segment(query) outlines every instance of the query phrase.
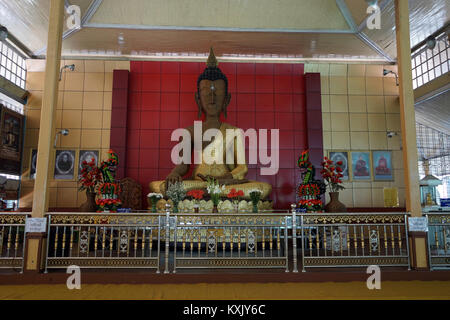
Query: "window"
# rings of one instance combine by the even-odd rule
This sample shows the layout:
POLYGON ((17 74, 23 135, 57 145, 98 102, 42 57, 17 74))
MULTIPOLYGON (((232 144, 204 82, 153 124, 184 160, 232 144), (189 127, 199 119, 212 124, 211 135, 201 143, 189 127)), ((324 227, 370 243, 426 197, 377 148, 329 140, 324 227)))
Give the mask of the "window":
POLYGON ((5 42, 0 42, 0 76, 4 77, 8 80, 23 89, 25 89, 26 75, 26 62, 25 58, 12 47, 5 42))
POLYGON ((436 38, 436 43, 435 47, 432 51, 425 46, 412 53, 412 71, 413 87, 414 89, 421 86, 434 79, 448 72, 450 68, 450 46, 449 46, 446 33, 445 32, 436 38))

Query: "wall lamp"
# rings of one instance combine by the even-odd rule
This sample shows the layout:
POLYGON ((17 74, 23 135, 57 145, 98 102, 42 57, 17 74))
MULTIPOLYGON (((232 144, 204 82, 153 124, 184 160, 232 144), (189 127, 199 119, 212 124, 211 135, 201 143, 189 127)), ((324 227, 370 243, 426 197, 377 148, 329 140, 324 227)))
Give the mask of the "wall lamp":
POLYGON ((64 136, 67 136, 69 134, 69 130, 67 129, 63 129, 59 131, 58 131, 55 136, 54 148, 55 147, 56 149, 57 145, 58 135, 60 134, 64 136))
POLYGON ((391 70, 383 69, 383 76, 385 76, 391 73, 395 75, 396 81, 396 85, 399 86, 398 74, 395 72, 391 70))
POLYGON ((62 73, 65 69, 69 69, 70 71, 74 71, 75 69, 75 64, 71 64, 73 65, 65 65, 65 66, 61 68, 59 77, 59 81, 61 81, 62 77, 62 73))

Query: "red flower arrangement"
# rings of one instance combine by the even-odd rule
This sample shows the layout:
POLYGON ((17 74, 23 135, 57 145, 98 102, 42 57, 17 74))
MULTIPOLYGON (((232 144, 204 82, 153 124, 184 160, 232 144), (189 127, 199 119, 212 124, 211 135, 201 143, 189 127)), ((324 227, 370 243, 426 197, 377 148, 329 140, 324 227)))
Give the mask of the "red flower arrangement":
POLYGON ((298 195, 301 197, 307 195, 313 196, 315 197, 319 195, 320 195, 320 189, 318 185, 316 184, 306 184, 304 185, 300 185, 298 189, 298 195))
POLYGON ((117 209, 122 203, 120 199, 98 199, 97 198, 96 203, 99 207, 99 208, 98 212, 102 212, 106 210, 104 209, 108 209, 111 212, 117 212, 117 209))
POLYGON ((306 199, 304 200, 300 200, 298 204, 301 208, 304 208, 308 210, 321 210, 323 202, 319 199, 306 199))
POLYGON ((228 192, 227 196, 229 199, 233 199, 234 200, 235 198, 240 199, 238 198, 244 196, 244 192, 241 190, 236 191, 236 189, 232 188, 234 189, 231 189, 229 193, 228 192))
POLYGON ((343 177, 341 165, 343 164, 342 161, 338 161, 336 164, 331 160, 324 156, 324 160, 322 163, 323 168, 321 172, 323 178, 326 182, 326 186, 330 188, 330 192, 337 192, 340 190, 346 188, 342 184, 342 177, 343 177))
POLYGON ((203 199, 203 196, 205 192, 202 190, 192 190, 188 191, 186 195, 191 197, 197 200, 199 200, 203 199))
POLYGON ((92 160, 88 162, 84 161, 82 163, 82 167, 81 174, 79 178, 79 183, 81 183, 81 186, 79 187, 79 191, 86 190, 89 192, 95 192, 95 190, 96 186, 100 183, 101 179, 101 173, 99 169, 95 164, 95 160, 93 157, 92 160))

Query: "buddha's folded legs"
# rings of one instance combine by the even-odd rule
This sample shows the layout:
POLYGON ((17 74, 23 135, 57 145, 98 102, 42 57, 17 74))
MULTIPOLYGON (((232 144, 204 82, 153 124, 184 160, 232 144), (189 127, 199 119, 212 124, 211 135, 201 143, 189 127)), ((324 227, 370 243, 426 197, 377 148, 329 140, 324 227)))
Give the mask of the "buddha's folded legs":
MULTIPOLYGON (((269 196, 272 190, 272 186, 268 183, 255 181, 250 181, 241 184, 227 185, 225 186, 225 190, 223 191, 222 196, 225 197, 233 188, 237 190, 242 190, 244 193, 244 199, 251 199, 249 194, 251 190, 257 189, 262 192, 261 199, 264 199, 269 196)), ((198 180, 184 180, 182 182, 186 191, 198 189, 206 189, 207 185, 207 182, 198 180)), ((165 192, 166 190, 166 185, 165 181, 154 181, 149 184, 150 188, 150 192, 160 193, 166 196, 165 192)))

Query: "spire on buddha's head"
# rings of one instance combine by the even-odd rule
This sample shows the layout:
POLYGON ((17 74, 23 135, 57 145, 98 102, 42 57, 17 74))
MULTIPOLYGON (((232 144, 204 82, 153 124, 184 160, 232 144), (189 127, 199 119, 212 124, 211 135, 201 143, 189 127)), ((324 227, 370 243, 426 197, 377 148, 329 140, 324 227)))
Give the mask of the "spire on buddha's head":
POLYGON ((207 62, 207 66, 204 70, 202 74, 198 77, 197 84, 197 91, 199 91, 199 85, 202 80, 208 80, 213 81, 220 80, 224 80, 226 88, 226 92, 228 93, 228 82, 227 78, 218 67, 218 62, 214 54, 213 48, 211 47, 210 49, 210 53, 207 62))

